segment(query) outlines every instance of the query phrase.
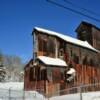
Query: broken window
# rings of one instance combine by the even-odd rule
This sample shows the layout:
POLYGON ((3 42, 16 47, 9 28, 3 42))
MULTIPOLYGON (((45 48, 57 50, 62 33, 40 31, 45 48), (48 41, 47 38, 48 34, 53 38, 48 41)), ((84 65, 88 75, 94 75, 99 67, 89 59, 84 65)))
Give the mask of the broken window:
POLYGON ((54 38, 50 37, 49 36, 47 45, 48 51, 47 49, 49 55, 50 54, 54 54, 55 52, 55 45, 54 41, 55 43, 54 38))
POLYGON ((47 37, 48 36, 39 34, 38 39, 38 45, 39 51, 43 51, 42 52, 44 51, 44 53, 47 49, 47 37))
POLYGON ((38 37, 38 43, 39 51, 45 52, 44 55, 45 56, 55 55, 55 39, 53 37, 45 35, 41 34, 43 35, 40 34, 38 37))

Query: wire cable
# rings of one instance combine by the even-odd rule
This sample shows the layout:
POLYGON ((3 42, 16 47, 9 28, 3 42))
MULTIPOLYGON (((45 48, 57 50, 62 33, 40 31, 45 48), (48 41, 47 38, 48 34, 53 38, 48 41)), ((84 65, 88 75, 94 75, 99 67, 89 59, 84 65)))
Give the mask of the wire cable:
POLYGON ((94 17, 90 16, 79 11, 73 9, 60 4, 56 2, 49 0, 45 0, 48 2, 53 4, 57 6, 65 9, 77 14, 80 15, 84 16, 90 19, 94 20, 98 22, 100 22, 100 19, 98 19, 94 17))
POLYGON ((71 2, 72 1, 65 0, 63 1, 71 5, 81 9, 82 10, 83 10, 89 13, 94 14, 98 16, 100 16, 100 14, 97 13, 88 9, 82 7, 71 2))

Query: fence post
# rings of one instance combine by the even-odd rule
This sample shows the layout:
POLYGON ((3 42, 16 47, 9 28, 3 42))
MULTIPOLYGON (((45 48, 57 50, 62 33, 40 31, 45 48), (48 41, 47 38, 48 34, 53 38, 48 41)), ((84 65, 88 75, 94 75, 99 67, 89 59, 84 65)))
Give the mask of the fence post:
POLYGON ((79 86, 79 90, 80 96, 80 100, 82 100, 82 86, 79 86))
POLYGON ((25 100, 25 91, 23 89, 23 100, 25 100))
POLYGON ((11 88, 9 88, 9 100, 11 100, 11 88))

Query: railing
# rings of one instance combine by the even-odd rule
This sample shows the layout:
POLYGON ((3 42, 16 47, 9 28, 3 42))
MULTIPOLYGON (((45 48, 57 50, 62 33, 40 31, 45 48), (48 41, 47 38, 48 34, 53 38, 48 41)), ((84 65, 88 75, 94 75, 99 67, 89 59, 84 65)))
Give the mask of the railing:
POLYGON ((44 100, 45 97, 43 95, 43 91, 42 90, 30 91, 18 90, 14 90, 10 88, 8 89, 0 89, 0 100, 44 100), (35 92, 38 91, 40 92, 35 92))
MULTIPOLYGON (((95 93, 98 93, 98 96, 97 96, 100 99, 100 83, 96 83, 96 84, 88 84, 88 85, 82 85, 77 87, 72 87, 72 88, 64 89, 64 90, 57 91, 56 93, 50 93, 50 94, 47 94, 47 96, 48 98, 51 98, 51 97, 56 97, 60 95, 60 96, 63 96, 63 95, 71 95, 72 96, 72 95, 78 95, 78 99, 77 100, 86 100, 86 99, 82 99, 85 98, 85 96, 88 96, 89 99, 89 96, 88 95, 89 95, 93 93, 95 94, 95 93), (83 96, 84 95, 84 96, 83 96)), ((94 100, 94 99, 91 99, 91 98, 94 98, 95 97, 95 95, 92 95, 91 98, 89 100, 94 100), (92 96, 94 96, 94 97, 92 97, 92 96)), ((75 100, 71 98, 70 99, 75 100)), ((66 100, 64 99, 64 100, 66 100)), ((76 100, 76 99, 75 99, 76 100)), ((88 99, 87 99, 88 100, 88 99)), ((96 99, 95 100, 96 100, 96 99)))
POLYGON ((70 100, 98 100, 100 99, 100 83, 97 83, 95 84, 82 85, 78 87, 74 87, 66 89, 59 91, 57 91, 53 93, 53 92, 50 94, 44 94, 44 90, 29 91, 19 90, 14 90, 10 88, 8 89, 1 89, 0 87, 0 100, 55 100, 50 98, 55 97, 56 97, 60 98, 57 96, 62 96, 64 95, 70 97, 70 100), (75 97, 73 98, 77 97, 77 99, 73 99, 72 97, 75 97), (92 94, 94 95, 92 95, 90 99, 90 96, 92 94), (99 98, 99 99, 95 99, 95 98, 99 98), (37 91, 39 92, 36 92, 37 91), (88 96, 88 99, 87 98, 88 96))

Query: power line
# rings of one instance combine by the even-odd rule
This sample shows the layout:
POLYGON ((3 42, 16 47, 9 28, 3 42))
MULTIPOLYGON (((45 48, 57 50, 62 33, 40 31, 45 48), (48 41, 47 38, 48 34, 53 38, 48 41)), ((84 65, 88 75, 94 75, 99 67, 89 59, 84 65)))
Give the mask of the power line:
POLYGON ((72 12, 86 17, 90 19, 94 20, 98 22, 100 22, 100 19, 98 19, 94 17, 90 16, 79 11, 73 9, 60 4, 56 2, 49 0, 45 0, 48 2, 53 4, 57 6, 68 10, 72 12))
POLYGON ((64 0, 65 2, 71 5, 81 9, 82 10, 83 10, 89 13, 94 14, 98 16, 100 16, 100 14, 97 13, 88 9, 82 7, 71 2, 72 1, 64 0))

